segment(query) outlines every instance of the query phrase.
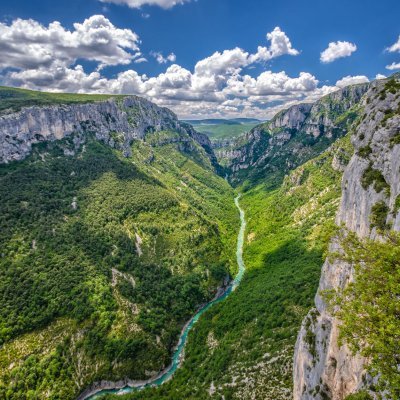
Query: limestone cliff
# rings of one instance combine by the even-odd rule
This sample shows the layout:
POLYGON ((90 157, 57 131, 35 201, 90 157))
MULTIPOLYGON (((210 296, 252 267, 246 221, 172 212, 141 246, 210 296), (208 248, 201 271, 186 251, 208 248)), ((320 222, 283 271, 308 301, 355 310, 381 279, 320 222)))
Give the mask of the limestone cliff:
MULTIPOLYGON (((390 211, 386 214, 386 223, 396 230, 400 230, 400 216, 395 207, 395 202, 400 192, 400 82, 392 79, 375 82, 362 99, 361 104, 363 111, 360 121, 351 137, 355 152, 344 172, 342 183, 342 198, 336 221, 339 226, 344 225, 347 229, 356 233, 360 237, 377 237, 376 228, 371 225, 371 212, 374 205, 379 202, 384 202, 390 211)), ((323 296, 324 290, 342 288, 353 279, 354 272, 352 266, 342 261, 327 259, 323 267, 318 292, 315 299, 315 308, 311 310, 303 322, 297 341, 294 359, 294 400, 322 400, 326 399, 339 400, 345 399, 347 395, 357 392, 361 388, 368 385, 368 376, 365 370, 366 362, 361 356, 352 354, 346 345, 338 346, 339 322, 329 311, 323 296)), ((331 244, 331 251, 340 251, 340 245, 335 238, 331 244)))
POLYGON ((11 161, 24 159, 32 151, 32 145, 45 141, 60 140, 75 134, 74 140, 76 147, 82 143, 81 137, 88 133, 94 134, 97 139, 123 151, 127 157, 130 153, 130 145, 134 139, 144 139, 147 134, 155 131, 170 130, 186 134, 203 147, 214 165, 216 165, 216 160, 207 136, 197 132, 189 125, 179 121, 174 113, 168 109, 159 107, 153 103, 137 96, 129 96, 120 98, 113 98, 103 101, 85 103, 45 106, 35 106, 22 108, 21 111, 0 116, 0 163, 7 163, 11 161))
POLYGON ((344 88, 324 97, 312 104, 303 104, 295 105, 279 113, 271 120, 254 128, 249 132, 238 138, 232 147, 218 156, 228 160, 227 164, 230 170, 230 180, 235 183, 244 179, 264 177, 276 172, 285 173, 319 154, 338 138, 346 134, 349 126, 357 115, 355 108, 364 94, 369 88, 370 84, 362 84, 344 88))

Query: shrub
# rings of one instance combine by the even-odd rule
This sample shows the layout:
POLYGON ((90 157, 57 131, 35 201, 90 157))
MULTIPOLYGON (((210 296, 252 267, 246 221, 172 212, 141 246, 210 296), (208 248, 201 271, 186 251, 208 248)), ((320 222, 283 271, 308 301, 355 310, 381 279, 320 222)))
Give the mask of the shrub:
POLYGON ((372 153, 372 149, 369 144, 368 145, 363 147, 359 149, 357 154, 361 157, 364 158, 368 158, 368 156, 372 153))
POLYGON ((397 214, 400 209, 400 195, 398 195, 395 200, 394 209, 394 214, 397 214))
POLYGON ((397 134, 390 139, 390 146, 393 147, 395 145, 400 144, 400 130, 397 134))
POLYGON ((385 83, 384 90, 389 92, 393 94, 397 94, 395 93, 400 90, 400 82, 393 78, 392 78, 387 82, 385 83))
POLYGON ((373 184, 374 184, 374 188, 377 193, 379 193, 383 190, 390 191, 390 187, 387 183, 383 175, 380 171, 373 168, 371 163, 364 172, 361 181, 362 186, 365 190, 369 189, 367 188, 373 184))
POLYGON ((375 204, 374 205, 371 210, 370 219, 371 223, 371 227, 375 227, 381 230, 385 230, 387 227, 386 221, 389 210, 389 208, 384 201, 380 201, 375 204))
POLYGON ((353 394, 350 395, 345 398, 345 400, 372 400, 372 397, 366 391, 363 391, 353 394))

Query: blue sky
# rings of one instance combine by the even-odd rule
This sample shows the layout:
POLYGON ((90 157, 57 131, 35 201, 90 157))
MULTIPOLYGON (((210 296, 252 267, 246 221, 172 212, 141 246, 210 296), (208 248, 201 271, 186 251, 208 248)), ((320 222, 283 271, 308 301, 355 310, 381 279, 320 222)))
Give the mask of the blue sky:
POLYGON ((78 0, 38 1, 2 0, 0 34, 0 78, 4 84, 42 90, 85 92, 131 93, 141 95, 172 109, 182 117, 257 116, 266 119, 279 109, 299 101, 311 101, 344 85, 373 79, 377 76, 388 75, 400 69, 400 1, 320 1, 202 0, 78 0))

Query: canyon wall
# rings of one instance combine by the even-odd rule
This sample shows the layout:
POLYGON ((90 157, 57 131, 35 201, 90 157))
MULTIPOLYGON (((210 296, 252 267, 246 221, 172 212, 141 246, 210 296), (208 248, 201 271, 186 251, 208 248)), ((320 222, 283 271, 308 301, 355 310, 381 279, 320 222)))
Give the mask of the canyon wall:
MULTIPOLYGON (((31 152, 33 145, 46 141, 60 140, 75 134, 81 135, 88 133, 95 135, 95 137, 111 146, 123 151, 125 156, 130 156, 130 145, 134 139, 144 139, 147 134, 154 131, 169 130, 187 134, 205 149, 212 161, 216 166, 216 160, 207 136, 197 132, 189 125, 179 121, 174 113, 168 109, 159 107, 153 103, 137 96, 128 96, 121 98, 112 98, 104 101, 48 106, 37 106, 22 108, 21 111, 0 116, 0 163, 6 163, 26 158, 31 152)), ((76 145, 80 144, 80 139, 75 136, 76 145)))
MULTIPOLYGON (((396 231, 400 230, 400 214, 396 208, 395 203, 400 193, 400 83, 393 80, 391 85, 389 81, 375 81, 361 101, 362 111, 359 123, 351 137, 355 152, 344 172, 342 183, 342 197, 336 221, 338 225, 356 233, 360 238, 367 237, 374 239, 378 237, 376 228, 371 225, 371 213, 375 204, 382 201, 387 207, 386 224, 396 231), (367 179, 368 172, 374 171, 375 180, 367 179), (384 189, 377 187, 376 180, 380 182, 384 189)), ((354 271, 351 265, 343 261, 327 259, 323 266, 318 292, 315 299, 315 308, 311 310, 303 322, 297 341, 294 359, 294 400, 322 400, 326 399, 341 400, 367 386, 370 379, 366 371, 366 360, 358 355, 353 355, 347 346, 338 344, 340 323, 330 311, 323 295, 326 290, 344 288, 354 277, 354 271)), ((340 251, 340 243, 334 238, 331 243, 331 252, 340 251)))

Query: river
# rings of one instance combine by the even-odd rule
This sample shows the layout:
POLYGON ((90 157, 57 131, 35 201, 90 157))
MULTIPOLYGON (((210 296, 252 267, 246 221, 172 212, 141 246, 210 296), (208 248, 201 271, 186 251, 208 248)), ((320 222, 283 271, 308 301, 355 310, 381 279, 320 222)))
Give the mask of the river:
MULTIPOLYGON (((170 379, 182 363, 184 350, 189 332, 204 312, 214 305, 222 301, 232 293, 239 285, 243 277, 245 270, 245 265, 243 259, 243 248, 245 229, 246 227, 245 214, 239 204, 240 194, 235 199, 235 204, 239 211, 241 224, 237 239, 236 256, 238 267, 238 272, 235 278, 224 292, 201 308, 184 327, 181 333, 178 344, 173 354, 170 366, 163 371, 158 376, 143 382, 132 382, 127 386, 121 388, 121 383, 115 383, 114 388, 100 389, 95 389, 84 394, 79 397, 80 400, 94 400, 99 398, 106 394, 116 394, 120 395, 129 393, 146 388, 151 387, 159 386, 170 379)), ((107 382, 108 387, 113 386, 111 382, 107 382)))

